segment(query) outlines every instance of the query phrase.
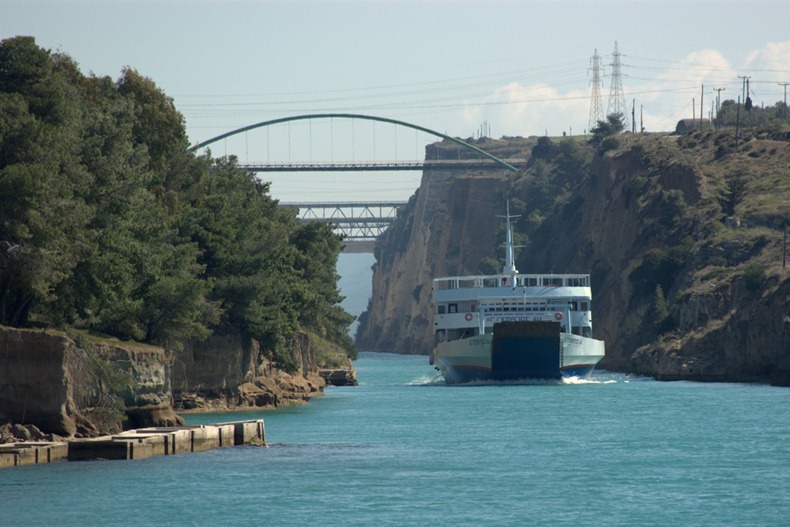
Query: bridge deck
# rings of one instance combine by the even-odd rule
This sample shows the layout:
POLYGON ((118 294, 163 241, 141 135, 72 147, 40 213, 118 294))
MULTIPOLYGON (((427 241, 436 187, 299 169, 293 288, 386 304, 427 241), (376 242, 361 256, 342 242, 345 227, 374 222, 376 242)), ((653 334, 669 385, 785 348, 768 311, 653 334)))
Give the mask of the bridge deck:
MULTIPOLYGON (((314 162, 288 163, 241 163, 237 165, 241 169, 253 172, 325 172, 342 171, 346 172, 353 171, 417 171, 427 169, 464 169, 468 170, 479 169, 491 169, 502 168, 499 164, 492 160, 486 159, 460 159, 454 160, 395 161, 372 161, 314 162)), ((506 162, 512 165, 517 165, 524 161, 520 159, 507 159, 506 162)))

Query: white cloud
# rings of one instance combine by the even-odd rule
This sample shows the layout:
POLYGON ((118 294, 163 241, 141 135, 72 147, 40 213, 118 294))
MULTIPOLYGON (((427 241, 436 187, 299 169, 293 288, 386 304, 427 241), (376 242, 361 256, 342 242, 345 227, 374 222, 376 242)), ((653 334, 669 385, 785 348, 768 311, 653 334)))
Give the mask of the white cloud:
POLYGON ((752 51, 747 57, 745 64, 746 69, 764 71, 768 77, 787 77, 790 73, 790 40, 782 42, 774 42, 768 43, 760 49, 752 51))
POLYGON ((671 64, 653 79, 641 84, 638 90, 643 93, 642 98, 647 101, 659 100, 672 93, 685 93, 680 97, 689 98, 685 95, 698 91, 702 85, 712 88, 718 85, 725 85, 737 80, 737 72, 719 51, 709 49, 694 51, 681 60, 671 64))
POLYGON ((538 84, 526 86, 513 82, 495 89, 483 103, 465 107, 463 113, 464 117, 472 116, 478 121, 468 121, 467 124, 476 124, 485 119, 491 124, 492 133, 495 137, 504 136, 556 135, 560 135, 564 132, 568 133, 581 134, 586 127, 589 110, 589 92, 572 91, 562 92, 546 84, 538 84))

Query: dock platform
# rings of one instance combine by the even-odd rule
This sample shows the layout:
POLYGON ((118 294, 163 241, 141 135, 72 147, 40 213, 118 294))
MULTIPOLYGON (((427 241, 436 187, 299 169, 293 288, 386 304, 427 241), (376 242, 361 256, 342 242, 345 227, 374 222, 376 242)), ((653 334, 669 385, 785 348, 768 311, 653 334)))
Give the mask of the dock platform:
POLYGON ((265 426, 263 419, 205 425, 198 425, 167 428, 145 428, 126 431, 119 434, 82 439, 74 439, 62 442, 25 442, 0 445, 0 468, 48 463, 59 461, 142 459, 163 455, 172 455, 205 451, 217 448, 245 445, 266 446, 265 426))

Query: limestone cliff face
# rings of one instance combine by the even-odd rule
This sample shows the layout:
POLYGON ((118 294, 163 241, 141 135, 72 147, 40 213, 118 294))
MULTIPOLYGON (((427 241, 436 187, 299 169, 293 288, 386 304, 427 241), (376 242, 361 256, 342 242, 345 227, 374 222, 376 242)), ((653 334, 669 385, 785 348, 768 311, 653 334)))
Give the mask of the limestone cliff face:
MULTIPOLYGON (((517 258, 518 269, 525 273, 564 272, 591 273, 594 299, 594 335, 606 341, 607 353, 601 368, 673 379, 721 380, 790 383, 790 273, 781 269, 781 210, 768 197, 742 208, 745 224, 722 222, 718 189, 733 172, 749 174, 755 194, 761 191, 762 180, 789 166, 790 144, 786 139, 752 137, 738 148, 730 136, 698 134, 681 138, 622 136, 617 147, 593 152, 586 167, 568 181, 554 207, 529 235, 530 241, 517 258), (750 288, 745 286, 744 271, 751 262, 766 271, 764 281, 750 288), (664 324, 655 322, 656 285, 662 287, 668 315, 664 324)), ((430 308, 430 278, 478 272, 481 256, 501 257, 497 234, 505 199, 519 198, 530 207, 537 171, 528 165, 520 174, 424 174, 421 186, 400 218, 377 246, 371 303, 360 324, 357 340, 360 349, 427 354, 433 347, 430 308)), ((559 163, 559 149, 546 149, 543 170, 559 163)))
POLYGON ((296 333, 289 344, 292 362, 297 365, 297 371, 291 374, 276 369, 261 351, 260 346, 255 340, 238 334, 213 336, 205 341, 188 343, 183 351, 177 355, 172 368, 173 390, 176 407, 180 410, 217 410, 256 407, 269 407, 304 402, 315 396, 321 395, 326 383, 320 375, 313 356, 312 342, 305 333, 296 333))
POLYGON ((169 383, 169 368, 165 352, 160 348, 103 344, 81 345, 65 335, 54 331, 24 330, 2 327, 0 331, 0 421, 35 425, 42 430, 63 436, 90 435, 119 431, 124 426, 165 426, 183 423, 172 409, 169 383))
MULTIPOLYGON (((215 336, 201 343, 189 343, 176 357, 159 347, 91 340, 84 337, 73 339, 60 332, 1 327, 0 332, 0 424, 33 425, 42 431, 68 437, 117 433, 123 429, 183 424, 183 420, 174 410, 221 410, 301 403, 321 394, 326 382, 317 368, 311 339, 304 333, 295 333, 289 344, 292 363, 297 365, 296 371, 290 374, 275 368, 262 352, 257 342, 239 335, 215 336)), ((329 371, 346 384, 354 384, 355 376, 349 360, 346 369, 329 371)))
POLYGON ((766 227, 725 228, 718 202, 721 175, 744 170, 753 181, 754 201, 759 201, 761 178, 770 173, 775 162, 790 158, 789 142, 753 140, 743 153, 733 149, 728 156, 709 153, 712 147, 727 140, 727 136, 696 135, 680 138, 628 138, 618 150, 595 154, 588 178, 580 179, 578 191, 544 223, 531 244, 533 260, 538 267, 576 271, 591 270, 595 300, 594 333, 606 341, 607 353, 601 368, 653 376, 660 379, 790 383, 790 321, 788 317, 790 274, 776 266, 781 260, 781 224, 755 206, 741 208, 744 215, 766 222, 766 227), (667 278, 643 277, 642 281, 633 279, 646 267, 656 274, 667 271, 645 265, 650 256, 674 254, 677 263, 667 278), (655 283, 661 283, 667 300, 670 328, 655 328, 655 283), (766 279, 752 290, 744 285, 744 271, 751 262, 766 270, 766 279), (774 159, 756 157, 745 154, 755 149, 774 152, 774 159), (653 278, 651 290, 639 291, 640 284, 653 278))
MULTIPOLYGON (((493 214, 503 214, 513 173, 500 169, 470 172, 439 170, 424 170, 419 190, 376 246, 372 298, 366 313, 361 318, 356 337, 357 349, 407 354, 429 354, 433 346, 432 316, 430 311, 431 281, 434 277, 471 274, 476 274, 482 258, 496 256, 500 251, 496 234, 501 227, 501 220, 493 214)), ((526 158, 535 141, 519 138, 489 141, 480 147, 503 159, 526 158)), ((443 142, 427 147, 426 159, 461 159, 476 155, 459 151, 456 145, 443 142)))
POLYGON ((433 346, 432 321, 430 309, 431 279, 435 277, 475 273, 482 258, 491 255, 496 241, 495 236, 500 221, 490 213, 494 210, 503 210, 507 193, 507 180, 503 175, 478 174, 469 178, 457 173, 425 171, 420 189, 405 211, 400 224, 388 230, 383 241, 377 244, 373 283, 373 296, 367 314, 361 321, 357 336, 358 349, 410 354, 424 354, 430 352, 433 346))

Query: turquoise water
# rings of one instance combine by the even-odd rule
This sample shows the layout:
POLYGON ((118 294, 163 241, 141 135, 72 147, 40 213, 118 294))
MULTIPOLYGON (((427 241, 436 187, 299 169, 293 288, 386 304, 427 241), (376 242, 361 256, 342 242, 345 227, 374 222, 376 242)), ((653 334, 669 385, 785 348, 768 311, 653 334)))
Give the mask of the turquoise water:
POLYGON ((446 387, 437 381, 425 358, 363 353, 356 363, 360 386, 327 389, 327 395, 301 407, 256 413, 188 416, 191 424, 264 416, 270 448, 240 447, 137 461, 75 462, 0 470, 0 525, 309 525, 629 525, 790 525, 790 390, 756 385, 668 383, 599 372, 590 383, 446 387))

